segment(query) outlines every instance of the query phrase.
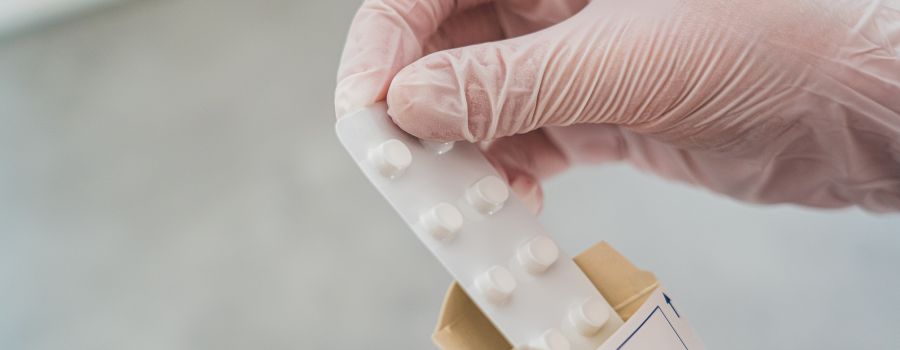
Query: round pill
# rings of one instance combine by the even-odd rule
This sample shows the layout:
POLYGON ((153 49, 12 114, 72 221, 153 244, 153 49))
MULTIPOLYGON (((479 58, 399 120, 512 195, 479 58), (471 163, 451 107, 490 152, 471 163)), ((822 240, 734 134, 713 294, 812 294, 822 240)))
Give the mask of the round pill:
POLYGON ((491 214, 502 208, 503 205, 509 197, 509 191, 508 187, 504 181, 496 176, 486 176, 477 182, 468 189, 466 197, 469 203, 479 211, 485 214, 491 214))
POLYGON ((529 349, 540 350, 570 350, 570 344, 568 340, 559 330, 553 329, 549 329, 531 343, 529 349))
POLYGON ((559 248, 553 240, 544 236, 538 236, 530 240, 518 248, 517 253, 517 259, 522 266, 531 273, 539 273, 544 271, 552 265, 559 258, 559 248))
POLYGON ((441 240, 447 238, 460 229, 463 223, 463 216, 455 206, 447 203, 440 203, 423 214, 420 219, 421 226, 435 238, 441 240))
POLYGON ((384 176, 391 178, 401 175, 411 163, 412 159, 411 153, 408 147, 401 141, 397 139, 390 139, 373 148, 370 154, 370 160, 384 176))
POLYGON ((427 149, 437 154, 443 154, 448 152, 453 149, 454 145, 453 141, 446 142, 425 140, 420 140, 420 143, 427 149))
POLYGON ((609 307, 602 301, 596 298, 592 298, 572 309, 569 316, 571 323, 583 334, 587 336, 593 335, 602 328, 609 319, 610 315, 609 307))
POLYGON ((515 289, 517 284, 512 274, 505 268, 501 266, 493 266, 476 278, 475 283, 477 289, 490 300, 494 302, 501 302, 506 300, 512 293, 515 289))

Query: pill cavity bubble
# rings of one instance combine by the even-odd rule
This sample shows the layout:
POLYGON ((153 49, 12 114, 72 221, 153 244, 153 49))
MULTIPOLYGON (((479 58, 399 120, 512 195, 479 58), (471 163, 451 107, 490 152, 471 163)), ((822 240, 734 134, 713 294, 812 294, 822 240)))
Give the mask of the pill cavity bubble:
POLYGON ((508 299, 515 289, 517 284, 515 279, 509 270, 501 266, 493 266, 478 276, 475 281, 476 288, 489 300, 496 303, 500 303, 508 299))
POLYGON ((553 240, 545 236, 539 236, 531 239, 517 249, 516 257, 519 263, 528 271, 532 273, 540 273, 544 271, 557 261, 559 257, 559 248, 553 240))
POLYGON ((369 154, 369 158, 382 175, 389 178, 394 178, 402 174, 408 168, 411 163, 412 159, 411 153, 408 147, 401 141, 397 139, 390 139, 372 148, 369 154))
POLYGON ((452 150, 454 146, 454 142, 452 141, 445 142, 437 141, 424 140, 420 140, 420 142, 423 146, 423 147, 432 152, 440 155, 448 152, 452 150))
POLYGON ((581 333, 586 336, 590 336, 598 332, 606 323, 610 317, 610 309, 605 303, 597 298, 592 298, 575 307, 570 311, 569 318, 573 326, 581 333))
POLYGON ((483 214, 491 215, 501 209, 509 197, 509 190, 507 184, 503 180, 496 176, 491 175, 481 179, 471 186, 466 192, 467 201, 476 209, 483 214))
POLYGON ((570 343, 566 337, 557 329, 549 329, 536 339, 530 343, 528 349, 539 350, 570 350, 570 343))
POLYGON ((419 223, 421 227, 438 240, 444 240, 450 237, 462 227, 463 223, 463 216, 455 206, 447 203, 440 203, 421 215, 419 223))

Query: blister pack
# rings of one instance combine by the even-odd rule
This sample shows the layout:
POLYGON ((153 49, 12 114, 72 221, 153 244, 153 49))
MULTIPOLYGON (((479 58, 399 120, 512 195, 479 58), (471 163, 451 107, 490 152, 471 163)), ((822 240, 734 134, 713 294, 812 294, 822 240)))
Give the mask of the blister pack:
POLYGON ((422 141, 400 130, 386 113, 386 107, 383 103, 339 119, 336 128, 339 139, 371 182, 387 200, 425 245, 439 260, 498 329, 518 349, 596 349, 623 323, 621 319, 569 256, 562 251, 527 207, 511 194, 505 182, 475 145, 464 142, 440 143, 422 141))

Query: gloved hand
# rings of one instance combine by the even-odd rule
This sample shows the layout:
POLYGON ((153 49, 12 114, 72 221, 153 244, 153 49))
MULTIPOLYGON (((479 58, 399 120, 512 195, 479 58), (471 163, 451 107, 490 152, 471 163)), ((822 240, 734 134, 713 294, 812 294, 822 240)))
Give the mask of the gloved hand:
POLYGON ((746 201, 766 203, 790 202, 819 207, 859 206, 874 211, 900 210, 900 5, 897 1, 779 0, 641 0, 627 1, 473 0, 380 0, 365 2, 352 23, 338 75, 336 106, 338 116, 386 98, 392 118, 405 131, 424 139, 481 141, 492 140, 486 151, 506 173, 514 190, 536 205, 542 200, 537 179, 559 172, 573 163, 621 160, 668 178, 699 185, 746 201))

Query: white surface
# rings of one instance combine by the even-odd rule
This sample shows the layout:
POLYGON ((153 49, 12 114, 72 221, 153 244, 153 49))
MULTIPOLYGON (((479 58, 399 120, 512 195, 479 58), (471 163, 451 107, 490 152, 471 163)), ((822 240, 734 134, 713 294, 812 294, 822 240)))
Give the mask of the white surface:
MULTIPOLYGON (((648 299, 614 335, 610 337, 606 343, 597 350, 702 350, 706 348, 692 328, 683 309, 679 311, 674 300, 667 303, 665 297, 668 293, 658 287, 648 299)), ((792 318, 797 322, 804 322, 805 318, 803 315, 793 315, 792 318)))
MULTIPOLYGON (((449 276, 360 173, 333 136, 332 93, 340 50, 357 1, 240 0, 192 1, 136 1, 0 42, 0 349, 73 350, 164 349, 168 350, 321 349, 433 349, 430 336, 449 276)), ((640 267, 654 272, 674 294, 710 349, 745 350, 771 349, 862 350, 900 349, 900 306, 889 302, 900 295, 900 216, 874 216, 856 210, 818 211, 791 206, 748 206, 697 188, 670 183, 620 164, 576 169, 547 182, 542 220, 562 249, 574 253, 605 239, 640 267), (794 323, 791 314, 808 315, 808 323, 794 323)))
POLYGON ((2 0, 0 3, 0 35, 27 26, 33 25, 102 4, 115 2, 120 0, 2 0))
POLYGON ((547 329, 559 327, 569 339, 574 349, 595 349, 623 321, 616 316, 610 321, 612 328, 587 336, 571 327, 563 328, 572 304, 591 298, 603 298, 570 257, 557 251, 558 261, 541 274, 532 274, 518 263, 517 255, 522 245, 537 237, 549 236, 534 214, 515 198, 511 198, 507 185, 477 147, 469 143, 457 143, 452 150, 443 154, 437 154, 397 127, 386 113, 386 106, 382 103, 344 117, 337 122, 336 129, 338 137, 364 174, 406 222, 425 245, 445 267, 497 328, 514 345, 526 345, 547 329), (421 213, 445 201, 455 203, 462 213, 465 223, 451 241, 435 240, 433 230, 422 224, 421 213), (394 144, 405 144, 414 160, 402 175, 387 180, 382 175, 381 162, 370 162, 372 148, 383 149, 387 139, 394 144))

